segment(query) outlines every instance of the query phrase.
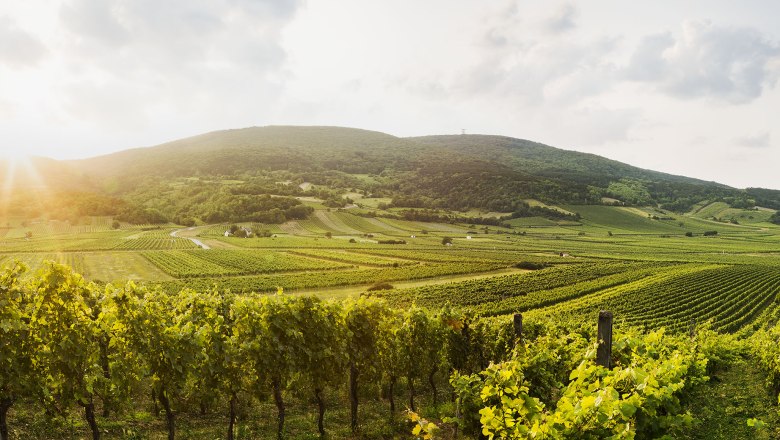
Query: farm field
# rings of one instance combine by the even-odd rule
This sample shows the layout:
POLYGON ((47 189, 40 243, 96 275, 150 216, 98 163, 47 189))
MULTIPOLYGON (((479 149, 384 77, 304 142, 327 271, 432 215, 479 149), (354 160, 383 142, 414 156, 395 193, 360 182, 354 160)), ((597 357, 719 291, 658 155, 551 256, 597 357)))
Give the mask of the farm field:
MULTIPOLYGON (((337 308, 356 307, 350 301, 377 301, 397 320, 423 319, 420 314, 461 317, 475 335, 470 356, 477 356, 462 368, 480 371, 488 366, 488 360, 508 359, 505 345, 514 314, 521 313, 529 328, 529 339, 547 351, 563 350, 563 346, 586 353, 584 343, 577 338, 593 338, 593 321, 602 309, 613 312, 617 332, 637 332, 651 345, 658 334, 686 342, 690 332, 701 332, 711 338, 745 341, 765 334, 780 317, 780 228, 758 221, 755 224, 729 224, 701 217, 699 213, 677 215, 674 220, 653 219, 653 211, 626 207, 564 206, 565 209, 581 214, 580 222, 516 218, 509 227, 424 222, 359 216, 347 211, 318 211, 307 220, 289 221, 281 225, 243 223, 240 225, 263 233, 263 237, 225 237, 229 223, 184 228, 176 225, 112 226, 111 218, 96 218, 71 227, 59 223, 11 224, 0 239, 0 264, 10 267, 16 260, 30 267, 29 279, 50 270, 44 261, 61 262, 95 283, 96 291, 134 292, 141 297, 215 299, 216 292, 232 292, 241 301, 268 301, 263 307, 276 307, 273 304, 310 304, 314 296, 337 308), (562 346, 543 332, 569 331, 562 346)), ((158 402, 137 390, 133 401, 139 409, 133 414, 121 412, 101 420, 112 438, 165 438, 164 418, 151 409, 158 402)), ((450 390, 445 374, 436 370, 426 379, 423 375, 398 377, 397 401, 411 400, 446 427, 437 416, 453 412, 440 390, 450 390)), ((224 396, 209 403, 205 417, 184 394, 176 397, 184 409, 176 418, 185 438, 221 438, 226 417, 211 404, 225 405, 224 396)), ((360 418, 363 438, 386 438, 389 432, 408 432, 405 422, 397 418, 389 426, 382 390, 368 385, 362 396, 360 418)), ((18 404, 10 419, 25 425, 26 433, 44 437, 84 437, 89 428, 74 410, 57 427, 36 422, 38 415, 32 404, 18 404)), ((236 398, 243 402, 254 402, 238 420, 241 438, 276 438, 273 400, 257 399, 243 391, 236 398)), ((309 438, 316 429, 308 396, 289 384, 282 396, 289 407, 286 431, 292 438, 309 438)), ((348 398, 341 383, 330 385, 323 401, 330 408, 327 424, 338 438, 351 438, 348 398)), ((738 386, 738 374, 722 365, 718 371, 733 380, 693 391, 698 400, 707 393, 738 386)), ((747 342, 723 342, 734 351, 729 355, 747 359, 747 342)), ((770 422, 778 419, 769 410, 756 409, 748 415, 770 422)), ((712 416, 701 401, 690 406, 704 420, 712 416)), ((751 388, 751 401, 763 402, 760 387, 751 388)), ((676 431, 681 438, 696 438, 696 429, 676 431)), ((764 370, 751 364, 751 378, 762 378, 764 370)), ((197 383, 182 385, 197 396, 197 383)), ((477 438, 468 430, 462 438, 477 438)))
POLYGON ((238 293, 288 291, 301 291, 331 297, 330 289, 339 289, 338 297, 360 294, 374 284, 384 283, 383 288, 372 293, 400 306, 414 304, 431 307, 447 303, 480 316, 495 316, 517 312, 559 315, 571 319, 606 308, 614 309, 623 323, 645 327, 661 326, 676 330, 686 328, 692 319, 730 333, 760 322, 766 311, 774 306, 779 287, 776 274, 780 263, 780 229, 764 223, 739 225, 705 219, 728 208, 714 202, 687 215, 659 217, 657 210, 622 207, 567 205, 561 208, 582 215, 579 223, 517 219, 509 227, 435 223, 358 216, 346 210, 318 210, 307 220, 294 220, 281 225, 244 224, 270 236, 254 238, 225 237, 226 224, 188 228, 148 225, 113 228, 110 217, 85 218, 74 225, 59 221, 9 222, 0 241, 0 261, 9 264, 16 258, 38 271, 45 260, 68 264, 88 280, 120 283, 127 280, 162 286, 167 292, 184 287, 206 289, 215 285, 238 293), (441 245, 446 236, 453 245, 441 245), (212 248, 203 250, 195 241, 212 248), (384 240, 404 244, 381 244, 384 240), (713 229, 717 235, 703 235, 713 229))

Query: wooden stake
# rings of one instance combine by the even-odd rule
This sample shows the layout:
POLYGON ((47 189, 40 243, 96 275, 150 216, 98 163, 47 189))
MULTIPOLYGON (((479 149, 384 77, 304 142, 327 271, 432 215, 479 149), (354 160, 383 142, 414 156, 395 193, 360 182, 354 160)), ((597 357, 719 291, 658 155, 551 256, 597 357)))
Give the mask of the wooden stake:
POLYGON ((523 325, 522 320, 522 314, 518 313, 513 315, 513 324, 515 339, 518 339, 516 340, 522 339, 522 329, 523 325))
POLYGON ((611 360, 613 315, 611 311, 600 311, 598 321, 598 339, 599 343, 597 351, 597 364, 610 369, 611 360))

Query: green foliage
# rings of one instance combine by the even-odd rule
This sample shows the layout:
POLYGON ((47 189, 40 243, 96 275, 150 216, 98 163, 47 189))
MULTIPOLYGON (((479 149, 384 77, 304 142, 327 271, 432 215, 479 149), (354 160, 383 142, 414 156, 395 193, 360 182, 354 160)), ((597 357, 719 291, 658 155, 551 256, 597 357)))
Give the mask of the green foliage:
MULTIPOLYGON (((36 345, 32 341, 29 324, 32 302, 34 298, 23 289, 20 277, 26 270, 26 266, 16 262, 12 266, 5 268, 0 275, 0 407, 4 424, 6 412, 17 399, 23 396, 32 394, 38 389, 41 378, 33 370, 36 345)), ((0 426, 3 436, 7 435, 7 426, 0 426)))
POLYGON ((652 200, 652 197, 648 191, 644 183, 640 181, 629 179, 622 179, 619 181, 615 181, 610 183, 606 190, 607 195, 622 201, 627 204, 644 206, 650 204, 652 200))
MULTIPOLYGON (((562 344, 549 340, 526 346, 510 360, 492 365, 477 376, 463 377, 456 374, 452 379, 463 410, 472 411, 477 405, 483 434, 491 438, 655 438, 676 432, 692 423, 692 417, 681 408, 680 397, 687 389, 708 379, 704 374, 707 358, 696 352, 694 344, 656 332, 643 337, 629 334, 616 339, 616 366, 610 371, 593 363, 595 349, 582 343, 562 344), (548 399, 547 403, 535 395, 539 389, 532 382, 545 378, 567 382, 557 399, 548 399), (551 359, 561 355, 569 363, 577 364, 567 376, 561 375, 569 369, 561 367, 558 374, 550 374, 551 359), (541 363, 535 362, 537 350, 542 353, 541 363)), ((574 341, 583 341, 579 335, 569 335, 574 341)))
POLYGON ((34 363, 37 376, 47 378, 42 385, 44 398, 47 403, 53 405, 66 405, 71 402, 86 405, 91 403, 104 374, 99 367, 100 348, 99 343, 99 309, 94 309, 97 305, 96 289, 94 285, 87 285, 81 276, 73 273, 68 267, 51 263, 39 273, 30 288, 37 293, 30 312, 29 327, 35 353, 34 363))

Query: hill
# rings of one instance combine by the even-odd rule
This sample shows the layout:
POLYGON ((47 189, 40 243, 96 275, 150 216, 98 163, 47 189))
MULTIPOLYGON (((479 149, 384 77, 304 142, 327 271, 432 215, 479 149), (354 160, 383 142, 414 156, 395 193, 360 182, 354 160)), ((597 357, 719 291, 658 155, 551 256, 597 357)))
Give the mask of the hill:
POLYGON ((387 134, 365 130, 336 127, 306 127, 268 126, 216 131, 151 147, 131 149, 103 156, 70 162, 87 175, 112 177, 160 175, 170 177, 183 177, 203 175, 234 175, 261 170, 286 170, 295 172, 333 170, 349 173, 379 173, 388 168, 402 169, 409 167, 409 153, 418 154, 420 145, 387 134))
POLYGON ((595 155, 565 150, 522 139, 485 135, 432 136, 401 138, 374 131, 337 127, 269 126, 217 131, 145 148, 137 148, 83 160, 45 163, 48 189, 90 192, 98 197, 121 200, 114 213, 125 212, 127 221, 145 221, 196 219, 207 221, 284 219, 278 212, 269 215, 270 209, 289 210, 294 202, 262 203, 263 215, 256 215, 255 196, 314 197, 328 207, 344 207, 345 196, 365 198, 368 206, 385 214, 399 215, 398 210, 421 209, 436 210, 423 216, 435 221, 448 213, 478 210, 486 212, 515 213, 514 217, 540 216, 549 218, 558 215, 554 210, 529 206, 528 199, 552 205, 571 204, 614 204, 624 206, 650 206, 681 213, 711 202, 721 202, 740 210, 758 205, 776 209, 780 206, 780 191, 760 189, 736 189, 717 183, 643 169, 595 155), (232 219, 231 212, 244 210, 248 214, 232 219))

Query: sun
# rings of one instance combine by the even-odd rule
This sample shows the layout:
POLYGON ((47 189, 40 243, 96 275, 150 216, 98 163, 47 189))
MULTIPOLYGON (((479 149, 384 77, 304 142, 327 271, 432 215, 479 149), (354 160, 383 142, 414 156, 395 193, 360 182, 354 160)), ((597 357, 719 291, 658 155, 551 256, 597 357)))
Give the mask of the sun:
MULTIPOLYGON (((17 149, 0 149, 0 216, 4 216, 7 212, 13 198, 18 194, 20 190, 37 190, 46 189, 47 185, 46 182, 36 168, 34 161, 26 154, 22 151, 17 149)), ((37 203, 38 199, 33 199, 37 203)))

